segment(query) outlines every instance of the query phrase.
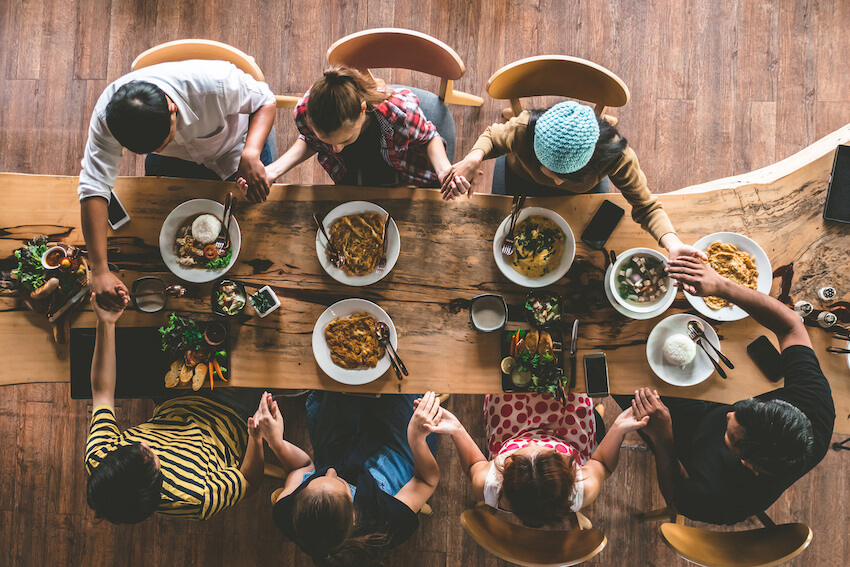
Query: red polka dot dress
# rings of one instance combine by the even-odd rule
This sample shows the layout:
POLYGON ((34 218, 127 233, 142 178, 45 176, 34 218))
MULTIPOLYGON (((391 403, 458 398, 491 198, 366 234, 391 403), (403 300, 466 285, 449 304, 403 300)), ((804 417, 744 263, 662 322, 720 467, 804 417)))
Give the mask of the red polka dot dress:
POLYGON ((527 445, 533 440, 539 444, 569 455, 576 455, 577 465, 582 466, 588 461, 596 446, 595 429, 592 401, 587 395, 572 393, 567 394, 567 403, 564 407, 556 400, 547 395, 531 393, 527 394, 493 394, 485 396, 484 413, 490 459, 502 454, 512 452, 527 445))

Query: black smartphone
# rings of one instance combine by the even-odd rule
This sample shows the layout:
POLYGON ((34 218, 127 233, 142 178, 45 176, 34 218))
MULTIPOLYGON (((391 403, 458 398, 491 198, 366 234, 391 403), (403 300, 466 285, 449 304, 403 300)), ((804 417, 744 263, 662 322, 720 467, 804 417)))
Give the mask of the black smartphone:
POLYGON ((624 214, 624 209, 606 199, 602 203, 581 236, 581 240, 591 247, 598 250, 602 249, 624 214))
POLYGON ((130 219, 129 214, 128 214, 115 193, 111 191, 110 194, 110 199, 108 205, 108 221, 113 230, 117 229, 127 223, 130 219))
POLYGON ((592 398, 602 398, 609 395, 609 383, 606 357, 605 353, 592 353, 584 356, 585 381, 586 385, 587 395, 592 398))
POLYGON ((850 146, 840 145, 836 149, 832 172, 830 178, 823 216, 825 220, 850 223, 850 146))
POLYGON ((771 382, 777 382, 783 378, 783 371, 781 361, 781 355, 766 336, 762 335, 747 346, 747 352, 759 368, 771 382))

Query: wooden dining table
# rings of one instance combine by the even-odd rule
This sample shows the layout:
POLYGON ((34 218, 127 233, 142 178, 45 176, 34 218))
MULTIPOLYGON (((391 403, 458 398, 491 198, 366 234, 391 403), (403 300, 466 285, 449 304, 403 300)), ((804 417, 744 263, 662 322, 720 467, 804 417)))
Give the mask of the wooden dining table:
MULTIPOLYGON (((511 197, 482 194, 445 203, 437 190, 327 186, 273 185, 268 201, 254 205, 240 198, 235 215, 242 234, 242 248, 229 276, 256 287, 269 284, 280 298, 283 306, 265 318, 244 314, 229 321, 232 338, 231 386, 274 388, 307 388, 364 392, 417 393, 430 389, 446 393, 492 393, 501 391, 500 333, 479 333, 469 324, 468 303, 477 294, 498 293, 512 306, 522 306, 528 290, 510 282, 495 266, 493 250, 494 233, 511 208, 511 197), (351 387, 336 382, 321 371, 312 354, 311 339, 316 320, 329 305, 351 296, 374 301, 390 315, 398 331, 398 349, 411 373, 400 382, 391 370, 369 384, 351 387), (323 269, 318 261, 313 213, 325 214, 338 204, 353 200, 371 201, 392 213, 401 236, 401 255, 390 273, 373 285, 358 288, 337 283, 323 269)), ((835 147, 850 140, 850 124, 782 162, 754 172, 658 196, 683 241, 691 243, 708 234, 723 231, 738 232, 755 240, 766 252, 775 271, 794 274, 783 290, 780 276, 774 278, 771 294, 790 303, 804 299, 823 309, 815 291, 828 284, 836 288, 839 301, 850 294, 850 225, 823 221, 822 213, 835 147)), ((569 326, 579 318, 577 390, 585 389, 581 357, 592 352, 606 352, 612 393, 627 394, 642 386, 656 388, 660 394, 730 403, 778 387, 766 379, 747 354, 746 345, 763 334, 776 338, 751 318, 714 324, 724 352, 736 365, 725 381, 715 373, 702 383, 686 388, 672 386, 655 377, 647 362, 646 341, 653 327, 667 315, 694 311, 681 293, 664 315, 648 320, 633 320, 618 313, 606 299, 603 287, 605 253, 588 247, 578 239, 604 198, 631 210, 620 192, 605 195, 578 195, 559 198, 529 198, 525 206, 542 206, 558 212, 569 224, 578 242, 574 261, 565 277, 552 287, 564 297, 564 320, 569 326)), ((108 236, 109 262, 128 287, 138 277, 154 274, 169 283, 182 283, 164 265, 159 249, 160 228, 167 214, 185 200, 196 198, 222 200, 228 191, 238 192, 233 183, 180 179, 131 177, 118 179, 115 189, 132 220, 108 236)), ((67 243, 83 245, 75 177, 0 173, 0 269, 14 268, 13 251, 26 240, 42 233, 67 243)), ((4 346, 0 384, 69 381, 69 343, 57 344, 44 317, 28 311, 19 297, 0 296, 0 342, 4 346)), ((823 329, 810 327, 809 333, 837 404, 836 432, 850 433, 850 372, 845 356, 826 353, 826 346, 844 346, 823 329)), ((159 326, 171 311, 210 312, 210 283, 192 289, 191 297, 168 300, 167 310, 154 315, 127 310, 118 326, 159 326)), ((619 224, 605 247, 618 252, 640 246, 663 249, 627 215, 619 224)), ((85 303, 71 317, 71 327, 93 327, 96 320, 85 303)), ((152 370, 151 381, 164 379, 152 370)))

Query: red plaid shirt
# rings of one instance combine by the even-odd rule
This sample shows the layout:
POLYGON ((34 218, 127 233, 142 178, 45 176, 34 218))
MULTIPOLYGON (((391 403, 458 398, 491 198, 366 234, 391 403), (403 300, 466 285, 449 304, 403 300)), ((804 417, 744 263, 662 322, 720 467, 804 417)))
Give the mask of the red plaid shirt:
MULTIPOLYGON (((438 136, 435 126, 427 120, 420 108, 418 97, 407 89, 398 89, 386 100, 374 107, 371 112, 380 129, 381 153, 387 163, 399 171, 407 182, 416 186, 421 186, 438 182, 438 177, 427 155, 427 145, 433 137, 438 136)), ((294 119, 302 140, 312 149, 318 153, 318 160, 334 181, 339 182, 345 175, 347 170, 344 162, 333 150, 331 146, 319 140, 307 122, 307 105, 309 94, 309 90, 299 102, 294 111, 294 119)))

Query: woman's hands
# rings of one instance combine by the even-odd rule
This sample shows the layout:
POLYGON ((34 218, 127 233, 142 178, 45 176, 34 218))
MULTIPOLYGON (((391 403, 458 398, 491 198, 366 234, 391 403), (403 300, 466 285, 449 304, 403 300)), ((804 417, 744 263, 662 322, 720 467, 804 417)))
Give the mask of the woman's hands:
POLYGON ((261 437, 271 444, 276 440, 282 440, 284 432, 284 424, 283 417, 280 411, 277 403, 269 392, 265 392, 261 398, 257 412, 253 416, 248 419, 248 428, 249 434, 253 437, 261 437))
POLYGON ((433 391, 428 391, 419 399, 415 401, 414 405, 415 409, 408 426, 408 436, 409 440, 417 439, 421 438, 423 440, 431 431, 428 426, 436 427, 439 423, 439 417, 441 409, 439 399, 433 391))
POLYGON ((483 178, 483 172, 479 169, 481 165, 484 153, 479 150, 474 150, 460 161, 452 165, 445 176, 441 178, 442 185, 441 190, 444 200, 452 200, 465 193, 470 198, 474 191, 474 187, 482 176, 483 178))
POLYGON ((634 411, 634 408, 630 407, 623 411, 616 419, 612 427, 620 430, 621 432, 626 433, 644 428, 648 424, 650 419, 649 415, 645 415, 640 418, 637 418, 634 411))
MULTIPOLYGON (((423 426, 431 433, 450 435, 455 435, 466 430, 461 423, 449 410, 441 406, 435 418, 431 422, 426 422, 423 426)), ((423 398, 421 398, 414 401, 414 407, 418 407, 423 398)), ((436 399, 439 403, 439 398, 436 399)))
POLYGON ((93 291, 90 296, 90 302, 92 309, 100 323, 107 325, 115 325, 117 321, 124 312, 124 308, 122 307, 115 310, 108 310, 100 306, 97 300, 97 294, 93 291))
POLYGON ((663 403, 657 391, 646 388, 642 388, 635 392, 635 396, 633 400, 631 409, 636 417, 641 419, 648 418, 649 420, 646 429, 646 433, 654 442, 661 439, 672 439, 673 434, 672 429, 672 420, 668 409, 663 403))

